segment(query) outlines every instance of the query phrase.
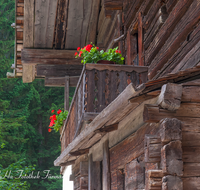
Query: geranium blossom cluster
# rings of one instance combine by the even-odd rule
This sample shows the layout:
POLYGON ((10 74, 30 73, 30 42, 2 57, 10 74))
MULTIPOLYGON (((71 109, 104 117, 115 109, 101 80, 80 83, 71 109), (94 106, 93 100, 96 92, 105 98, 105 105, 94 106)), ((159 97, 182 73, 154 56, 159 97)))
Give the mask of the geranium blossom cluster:
POLYGON ((106 60, 114 62, 117 64, 123 64, 123 62, 124 58, 122 57, 120 49, 119 51, 117 47, 113 49, 109 49, 108 52, 104 52, 103 50, 99 51, 99 47, 94 46, 96 45, 89 44, 82 48, 78 47, 77 50, 78 52, 75 53, 75 57, 77 58, 81 58, 82 59, 81 62, 85 64, 86 63, 96 63, 101 60, 106 60))
MULTIPOLYGON (((55 115, 50 116, 50 123, 49 127, 48 132, 51 132, 54 125, 55 125, 57 118, 58 117, 54 114, 55 115)), ((63 111, 59 109, 57 112, 58 115, 63 111)), ((56 111, 52 110, 51 113, 54 113, 56 111)))

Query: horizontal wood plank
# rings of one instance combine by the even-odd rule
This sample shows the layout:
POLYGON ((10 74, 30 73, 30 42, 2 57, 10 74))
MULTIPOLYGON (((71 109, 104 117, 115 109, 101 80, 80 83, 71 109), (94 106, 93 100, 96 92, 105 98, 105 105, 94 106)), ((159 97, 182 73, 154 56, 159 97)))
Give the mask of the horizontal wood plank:
POLYGON ((148 67, 144 66, 140 66, 126 65, 120 65, 114 64, 112 65, 108 64, 110 65, 104 64, 86 64, 86 69, 89 70, 95 69, 101 71, 105 70, 114 71, 122 71, 131 72, 136 71, 134 72, 141 73, 146 72, 148 71, 148 67))
MULTIPOLYGON (((46 77, 45 80, 45 86, 54 87, 64 87, 65 85, 65 77, 61 77, 51 78, 46 77)), ((69 80, 69 86, 74 87, 76 87, 77 83, 78 83, 79 77, 70 77, 69 80)))

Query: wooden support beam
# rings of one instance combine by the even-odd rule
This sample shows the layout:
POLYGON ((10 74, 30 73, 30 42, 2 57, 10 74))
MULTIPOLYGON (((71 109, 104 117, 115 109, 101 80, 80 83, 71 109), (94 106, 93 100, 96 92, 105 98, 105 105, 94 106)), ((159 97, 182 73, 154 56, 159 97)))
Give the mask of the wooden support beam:
POLYGON ((80 59, 76 59, 74 55, 76 51, 77 50, 62 50, 44 49, 23 49, 22 52, 21 57, 22 63, 27 64, 57 64, 77 65, 82 65, 80 59))
POLYGON ((40 77, 65 77, 66 75, 69 76, 80 76, 82 69, 83 66, 81 65, 37 65, 36 70, 37 68, 37 75, 35 76, 40 77))
POLYGON ((162 144, 161 146, 161 141, 160 137, 159 137, 155 135, 146 135, 145 138, 144 148, 145 150, 145 162, 148 163, 156 163, 161 161, 161 150, 162 144))
POLYGON ((72 156, 78 156, 89 153, 89 148, 85 149, 79 150, 77 151, 68 153, 72 156))
POLYGON ((69 76, 65 76, 65 83, 64 98, 64 110, 69 110, 69 76))
POLYGON ((136 189, 144 189, 145 185, 145 180, 144 182, 145 176, 144 169, 142 165, 142 162, 139 161, 139 159, 136 159, 130 162, 131 163, 126 164, 125 169, 125 188, 123 189, 131 189, 129 190, 136 189))
MULTIPOLYGON (((25 1, 24 4, 24 24, 23 41, 23 47, 28 48, 32 48, 34 44, 33 40, 34 24, 34 8, 35 0, 31 0, 29 1, 25 1)), ((23 65, 23 72, 22 77, 23 83, 28 83, 32 82, 35 78, 35 65, 23 65)))
POLYGON ((73 161, 68 161, 64 163, 61 163, 60 166, 67 166, 75 164, 75 160, 71 160, 73 161))
POLYGON ((100 71, 104 70, 115 71, 122 71, 131 72, 136 71, 134 72, 141 73, 148 72, 148 67, 146 66, 141 66, 125 65, 116 65, 118 64, 114 65, 100 64, 86 64, 86 70, 91 70, 95 69, 100 71))
POLYGON ((162 86, 161 92, 158 98, 158 102, 157 102, 162 108, 173 111, 178 109, 180 107, 182 94, 182 85, 180 85, 172 83, 169 83, 162 86))
POLYGON ((177 140, 178 141, 173 141, 164 146, 163 147, 161 151, 161 162, 163 173, 169 174, 172 175, 182 176, 183 174, 183 169, 182 152, 182 145, 181 141, 177 140))
POLYGON ((143 117, 145 122, 158 122, 163 119, 166 118, 176 118, 181 120, 182 121, 183 121, 190 117, 192 118, 199 117, 200 105, 199 103, 182 103, 179 109, 175 111, 170 111, 163 109, 156 105, 147 105, 147 103, 144 107, 143 117))
POLYGON ((109 147, 109 142, 108 140, 104 142, 103 145, 103 189, 106 190, 110 190, 111 188, 111 179, 110 166, 110 162, 109 147))
POLYGON ((99 161, 93 162, 92 154, 89 155, 88 172, 88 190, 100 190, 102 189, 101 174, 101 162, 99 161))
POLYGON ((24 65, 23 63, 23 73, 22 77, 23 83, 29 83, 33 82, 33 81, 35 78, 35 65, 24 65))
POLYGON ((182 125, 181 121, 175 118, 170 119, 168 118, 165 119, 161 121, 159 134, 161 138, 162 143, 167 143, 171 141, 178 140, 182 141, 182 125))
MULTIPOLYGON (((175 190, 173 189, 179 190, 183 190, 183 182, 181 178, 177 176, 176 176, 166 175, 168 176, 164 176, 162 180, 163 181, 162 186, 162 190, 175 190)), ((188 188, 192 189, 191 186, 188 188)))
MULTIPOLYGON (((51 77, 53 78, 49 77, 46 77, 45 80, 45 86, 54 87, 65 87, 65 77, 51 77)), ((76 87, 77 84, 79 79, 79 76, 74 76, 69 77, 69 86, 72 87, 76 87)))
POLYGON ((139 104, 147 100, 157 97, 159 95, 154 95, 144 94, 137 97, 134 97, 129 100, 131 104, 132 103, 138 103, 139 104))
POLYGON ((143 46, 144 48, 143 43, 143 29, 142 16, 141 11, 138 16, 138 54, 139 62, 139 66, 144 66, 144 57, 143 48, 144 50, 143 46))
POLYGON ((105 126, 95 131, 95 133, 106 133, 114 131, 118 129, 118 123, 108 126, 105 126))

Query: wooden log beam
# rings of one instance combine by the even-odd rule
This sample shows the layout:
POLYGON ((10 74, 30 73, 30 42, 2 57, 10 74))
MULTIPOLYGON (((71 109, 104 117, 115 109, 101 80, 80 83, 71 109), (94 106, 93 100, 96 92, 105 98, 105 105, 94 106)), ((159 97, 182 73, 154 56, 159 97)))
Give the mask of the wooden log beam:
POLYGON ((189 117, 193 118, 197 118, 199 117, 200 105, 199 103, 182 103, 179 109, 175 111, 170 111, 163 109, 160 108, 156 105, 145 105, 144 108, 143 117, 145 122, 158 122, 162 119, 167 118, 176 118, 181 120, 182 121, 183 121, 189 117))
POLYGON ((165 43, 169 36, 185 13, 191 4, 192 2, 192 0, 184 1, 185 0, 180 0, 176 5, 175 7, 162 27, 152 42, 148 49, 145 53, 145 63, 146 61, 149 65, 150 64, 156 55, 165 43))
POLYGON ((118 129, 118 123, 108 126, 105 126, 95 131, 95 133, 106 133, 114 131, 118 129))
POLYGON ((163 173, 169 174, 172 175, 182 176, 183 174, 183 169, 182 152, 182 144, 180 140, 176 140, 178 141, 173 141, 164 146, 163 147, 161 150, 161 162, 163 173))
POLYGON ((158 102, 157 102, 162 108, 173 111, 178 109, 180 107, 182 94, 182 85, 180 85, 172 83, 169 83, 162 86, 161 92, 158 98, 158 102))
POLYGON ((145 176, 144 170, 142 164, 143 161, 138 160, 140 159, 136 159, 132 161, 131 162, 126 164, 124 171, 125 175, 125 189, 144 189, 145 185, 145 180, 144 182, 145 177, 144 174, 145 176))
POLYGON ((64 96, 64 110, 69 110, 69 76, 65 76, 65 81, 64 96))
POLYGON ((79 150, 77 151, 68 153, 72 156, 78 156, 89 153, 89 148, 85 149, 79 150))
POLYGON ((23 49, 21 55, 22 63, 27 64, 65 64, 74 65, 74 64, 78 65, 82 65, 80 59, 76 59, 74 55, 76 51, 77 50, 62 50, 44 49, 23 49))
POLYGON ((155 135, 145 135, 145 141, 144 145, 145 153, 145 162, 148 163, 159 163, 161 160, 161 141, 160 137, 159 137, 155 135))
MULTIPOLYGON (((170 35, 173 36, 167 40, 167 41, 162 42, 165 44, 160 43, 160 45, 156 46, 153 50, 151 46, 150 47, 151 51, 152 55, 150 55, 150 59, 147 58, 147 62, 151 63, 149 75, 149 79, 151 79, 156 75, 157 71, 161 69, 165 64, 173 55, 175 51, 179 48, 181 43, 185 41, 186 38, 191 31, 193 31, 193 27, 199 22, 199 14, 200 8, 199 1, 195 0, 191 5, 187 12, 186 13, 182 18, 180 22, 175 26, 171 32, 174 32, 170 35), (152 52, 156 49, 159 51, 160 48, 163 47, 159 54, 155 58, 153 57, 157 54, 156 52, 152 52), (160 47, 158 50, 157 48, 160 46, 160 47), (178 30, 179 32, 176 31, 178 30)), ((172 12, 169 16, 168 18, 169 18, 175 9, 175 7, 172 12)), ((168 32, 165 37, 169 37, 168 32)), ((190 0, 186 2, 190 4, 190 0)), ((167 19, 165 23, 167 23, 168 19, 167 19)), ((180 1, 176 4, 178 5, 180 1)), ((168 31, 169 33, 169 29, 167 29, 168 31)), ((161 29, 159 32, 162 31, 161 29)))
POLYGON ((75 160, 71 160, 73 161, 68 161, 64 163, 61 163, 60 166, 67 166, 75 164, 75 160))
MULTIPOLYGON (((49 77, 46 77, 45 80, 45 86, 54 87, 64 87, 65 85, 65 77, 51 77, 53 78, 49 77)), ((72 87, 76 87, 77 84, 79 79, 79 76, 74 76, 76 77, 71 76, 73 77, 69 77, 69 86, 72 87)))
POLYGON ((110 162, 109 147, 109 142, 108 140, 104 142, 103 147, 103 162, 102 160, 103 168, 103 176, 102 183, 103 181, 102 185, 104 190, 110 190, 111 188, 111 179, 110 166, 110 162))
POLYGON ((105 10, 122 10, 123 6, 123 1, 121 0, 104 0, 104 4, 105 10))
POLYGON ((171 141, 178 140, 182 141, 182 125, 181 121, 175 118, 169 119, 170 118, 165 118, 167 119, 162 120, 160 126, 159 136, 160 136, 162 144, 163 143, 167 143, 171 141))
POLYGON ((88 190, 100 190, 102 189, 101 176, 101 162, 99 161, 93 162, 92 154, 89 155, 88 172, 88 190))
POLYGON ((168 73, 176 73, 181 69, 182 65, 179 63, 185 58, 189 51, 190 53, 191 49, 193 49, 200 40, 200 25, 198 25, 190 34, 188 39, 185 39, 185 40, 181 45, 179 48, 168 61, 158 74, 154 77, 157 78, 160 76, 163 76, 167 74, 168 73), (188 40, 189 39, 189 42, 188 40))
POLYGON ((152 23, 146 32, 145 31, 144 38, 144 49, 147 50, 150 44, 153 40, 156 35, 166 20, 168 16, 166 9, 166 6, 165 5, 160 8, 155 16, 155 17, 152 22, 152 23))
POLYGON ((183 186, 183 182, 181 178, 177 176, 176 176, 166 175, 168 176, 164 176, 162 180, 163 181, 162 186, 162 190, 170 190, 174 189, 178 190, 182 190, 184 189, 183 186))
POLYGON ((132 103, 138 103, 139 104, 147 100, 152 99, 158 96, 159 95, 154 95, 144 94, 137 97, 134 97, 129 100, 131 104, 132 103))
POLYGON ((114 71, 121 71, 132 72, 134 71, 138 73, 148 72, 148 67, 146 66, 141 66, 125 65, 115 65, 99 64, 86 64, 86 68, 87 70, 91 70, 95 69, 101 71, 105 70, 114 71))
MULTIPOLYGON (((23 41, 23 47, 28 48, 32 48, 34 44, 33 38, 34 26, 34 5, 35 1, 33 0, 29 0, 31 1, 25 1, 24 4, 24 24, 23 41)), ((22 77, 23 83, 28 83, 32 82, 35 78, 35 65, 23 65, 23 71, 22 77)), ((18 40, 17 31, 16 33, 17 38, 18 40)))
POLYGON ((80 76, 82 69, 83 66, 81 65, 37 65, 36 69, 37 71, 37 77, 65 77, 67 75, 71 77, 72 76, 80 76))

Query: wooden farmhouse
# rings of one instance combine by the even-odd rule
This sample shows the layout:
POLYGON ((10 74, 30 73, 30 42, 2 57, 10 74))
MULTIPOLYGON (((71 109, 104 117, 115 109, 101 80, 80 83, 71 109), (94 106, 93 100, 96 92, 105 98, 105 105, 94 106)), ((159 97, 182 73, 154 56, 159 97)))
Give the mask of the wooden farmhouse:
POLYGON ((72 173, 70 180, 74 181, 74 190, 183 190, 200 190, 200 184, 200 0, 16 0, 16 56, 13 76, 22 78, 24 82, 31 82, 36 78, 44 78, 46 86, 65 86, 65 109, 69 109, 69 114, 65 121, 60 138, 61 142, 61 155, 54 162, 54 166, 60 166, 62 174, 68 165, 72 165, 72 173), (82 47, 91 42, 103 50, 118 46, 125 58, 124 65, 81 64, 81 60, 73 58, 77 47, 82 47), (70 108, 68 101, 69 86, 77 86, 70 108))

